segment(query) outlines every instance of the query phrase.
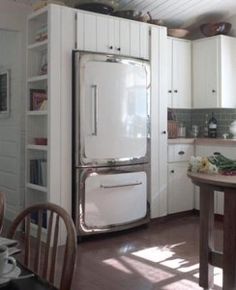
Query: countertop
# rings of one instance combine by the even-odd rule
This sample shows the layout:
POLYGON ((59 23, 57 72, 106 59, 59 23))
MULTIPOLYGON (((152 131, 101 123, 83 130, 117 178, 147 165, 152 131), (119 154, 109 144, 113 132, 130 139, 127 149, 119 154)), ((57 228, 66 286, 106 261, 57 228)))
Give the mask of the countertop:
POLYGON ((214 138, 175 138, 173 139, 168 139, 168 144, 183 144, 202 145, 216 145, 233 146, 231 145, 236 146, 236 139, 232 139, 214 138))

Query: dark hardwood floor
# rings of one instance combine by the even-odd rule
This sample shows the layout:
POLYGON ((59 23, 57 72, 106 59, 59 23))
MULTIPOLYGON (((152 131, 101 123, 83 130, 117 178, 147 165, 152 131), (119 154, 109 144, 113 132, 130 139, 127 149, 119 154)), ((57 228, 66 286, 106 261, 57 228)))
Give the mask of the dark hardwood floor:
MULTIPOLYGON (((87 239, 78 245, 77 262, 73 280, 72 290, 179 290, 202 289, 198 285, 198 268, 199 222, 199 217, 195 215, 189 215, 182 217, 179 216, 168 219, 152 221, 148 226, 125 232, 94 238, 87 239)), ((222 249, 222 224, 219 220, 215 225, 215 247, 218 251, 222 249)), ((216 269, 215 278, 215 290, 221 289, 222 277, 220 269, 216 269)))

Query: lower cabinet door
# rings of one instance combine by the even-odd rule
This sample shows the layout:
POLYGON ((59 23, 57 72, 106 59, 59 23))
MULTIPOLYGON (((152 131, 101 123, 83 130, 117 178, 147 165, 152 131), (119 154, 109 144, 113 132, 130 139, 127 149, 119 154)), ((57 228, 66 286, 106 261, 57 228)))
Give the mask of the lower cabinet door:
POLYGON ((168 214, 176 213, 191 210, 193 209, 194 205, 193 196, 194 198, 194 187, 191 181, 187 176, 187 172, 188 164, 187 162, 179 162, 175 163, 168 163, 168 196, 167 194, 168 202, 167 200, 168 207, 168 214))

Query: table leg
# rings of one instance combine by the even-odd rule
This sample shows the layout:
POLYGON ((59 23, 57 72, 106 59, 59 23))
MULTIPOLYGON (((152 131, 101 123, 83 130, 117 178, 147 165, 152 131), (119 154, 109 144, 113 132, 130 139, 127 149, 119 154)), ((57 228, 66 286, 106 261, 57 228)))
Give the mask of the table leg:
POLYGON ((213 227, 214 229, 214 193, 213 189, 209 186, 205 185, 201 185, 200 188, 200 254, 199 252, 200 258, 200 274, 199 285, 205 289, 209 289, 213 287, 214 279, 213 266, 209 264, 209 253, 213 250, 214 246, 213 227))
POLYGON ((236 290, 236 190, 231 188, 226 188, 224 192, 224 223, 223 256, 223 290, 236 290))

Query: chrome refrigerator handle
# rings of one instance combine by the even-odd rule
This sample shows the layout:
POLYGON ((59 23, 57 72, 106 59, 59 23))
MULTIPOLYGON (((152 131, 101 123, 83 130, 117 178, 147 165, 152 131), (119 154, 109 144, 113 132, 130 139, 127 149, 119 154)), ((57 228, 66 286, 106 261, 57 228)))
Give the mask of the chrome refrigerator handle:
POLYGON ((93 118, 94 116, 93 123, 93 129, 92 134, 93 136, 97 136, 97 132, 98 116, 98 89, 97 85, 92 85, 92 88, 94 92, 93 97, 93 118))
POLYGON ((140 185, 143 183, 141 182, 135 182, 133 183, 120 184, 114 185, 105 185, 101 184, 100 187, 103 188, 117 188, 122 187, 135 186, 140 185))

